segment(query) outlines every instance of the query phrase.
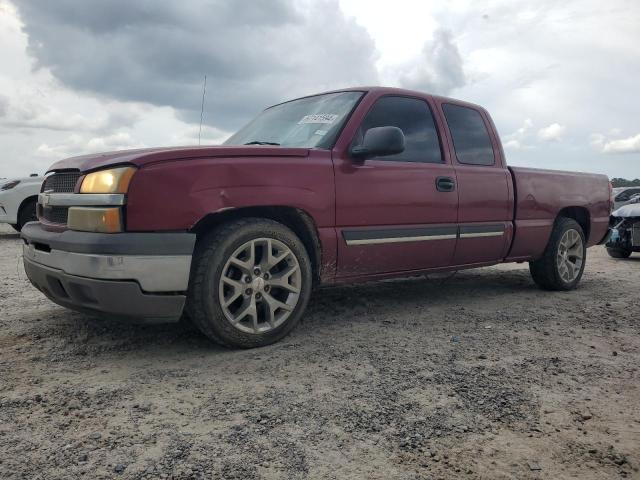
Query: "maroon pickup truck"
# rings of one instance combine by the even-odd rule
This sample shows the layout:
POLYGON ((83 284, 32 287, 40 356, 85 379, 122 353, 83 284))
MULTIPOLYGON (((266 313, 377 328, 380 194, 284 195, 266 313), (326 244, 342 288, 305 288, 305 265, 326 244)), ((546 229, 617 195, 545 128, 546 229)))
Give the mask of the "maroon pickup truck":
POLYGON ((607 176, 509 167, 490 115, 477 105, 417 92, 386 88, 356 88, 305 97, 270 107, 220 146, 145 149, 76 157, 53 164, 44 182, 38 205, 38 220, 23 227, 25 270, 31 282, 53 301, 68 308, 129 318, 175 321, 186 315, 208 337, 227 346, 254 347, 275 342, 289 333, 303 315, 314 285, 369 280, 486 266, 504 262, 529 262, 533 279, 542 289, 569 290, 578 284, 585 266, 587 247, 605 242, 612 203, 607 176))

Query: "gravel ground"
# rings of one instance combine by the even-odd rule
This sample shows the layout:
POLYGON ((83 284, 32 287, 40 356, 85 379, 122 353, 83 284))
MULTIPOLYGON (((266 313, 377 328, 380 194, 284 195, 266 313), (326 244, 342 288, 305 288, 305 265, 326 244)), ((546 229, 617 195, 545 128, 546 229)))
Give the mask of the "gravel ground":
POLYGON ((640 478, 640 346, 639 327, 640 255, 623 262, 610 259, 601 247, 590 249, 586 273, 577 292, 545 293, 533 286, 526 265, 506 265, 443 276, 328 288, 316 292, 303 324, 281 343, 257 350, 233 351, 217 347, 186 325, 140 326, 94 320, 54 305, 28 284, 20 262, 20 239, 5 226, 0 231, 0 479, 148 478, 274 478, 395 479, 503 478, 586 479, 640 478))

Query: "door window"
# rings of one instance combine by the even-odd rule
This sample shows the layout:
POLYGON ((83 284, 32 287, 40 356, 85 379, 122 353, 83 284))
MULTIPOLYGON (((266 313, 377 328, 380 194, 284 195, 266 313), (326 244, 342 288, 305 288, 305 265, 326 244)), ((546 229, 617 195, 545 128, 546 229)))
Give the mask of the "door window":
POLYGON ((453 139, 455 153, 459 162, 465 164, 490 166, 495 164, 494 153, 490 137, 485 124, 480 114, 477 110, 470 108, 452 104, 444 104, 442 108, 453 139))
POLYGON ((442 163, 443 159, 436 127, 432 113, 428 105, 425 101, 413 98, 394 96, 386 96, 377 100, 363 121, 354 139, 353 146, 358 145, 362 142, 365 132, 370 128, 386 126, 394 126, 401 129, 405 137, 405 150, 398 154, 381 157, 374 157, 380 160, 391 161, 438 163, 442 163))

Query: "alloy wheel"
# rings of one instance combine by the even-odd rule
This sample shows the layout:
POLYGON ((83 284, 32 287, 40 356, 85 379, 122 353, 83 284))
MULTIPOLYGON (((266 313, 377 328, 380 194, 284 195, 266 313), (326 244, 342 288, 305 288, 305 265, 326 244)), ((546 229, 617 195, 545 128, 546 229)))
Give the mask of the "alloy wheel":
POLYGON ((581 271, 584 259, 584 254, 583 241, 581 236, 575 229, 569 229, 562 236, 558 246, 557 257, 557 266, 559 275, 563 281, 569 283, 577 278, 581 271))
POLYGON ((258 238, 246 242, 234 251, 225 264, 220 278, 218 291, 220 306, 227 320, 237 329, 248 333, 261 334, 274 330, 284 323, 294 310, 300 297, 302 276, 298 260, 290 248, 281 241, 271 238, 258 238))

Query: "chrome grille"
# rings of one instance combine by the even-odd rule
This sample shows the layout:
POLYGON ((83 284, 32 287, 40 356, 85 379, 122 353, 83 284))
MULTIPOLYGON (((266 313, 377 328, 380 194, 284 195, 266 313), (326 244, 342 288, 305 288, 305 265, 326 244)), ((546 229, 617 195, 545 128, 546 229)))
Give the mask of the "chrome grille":
POLYGON ((77 182, 81 175, 79 172, 64 172, 60 173, 55 173, 46 178, 43 185, 43 192, 62 193, 73 193, 77 182))

